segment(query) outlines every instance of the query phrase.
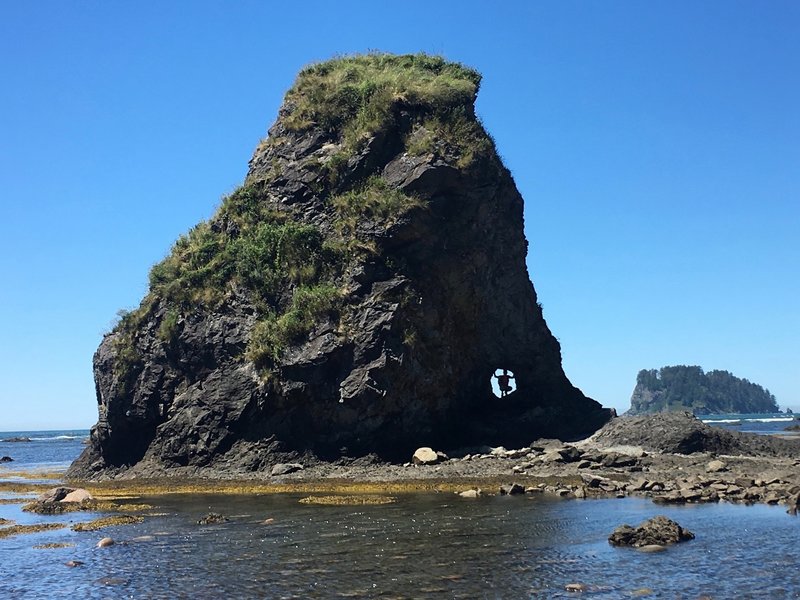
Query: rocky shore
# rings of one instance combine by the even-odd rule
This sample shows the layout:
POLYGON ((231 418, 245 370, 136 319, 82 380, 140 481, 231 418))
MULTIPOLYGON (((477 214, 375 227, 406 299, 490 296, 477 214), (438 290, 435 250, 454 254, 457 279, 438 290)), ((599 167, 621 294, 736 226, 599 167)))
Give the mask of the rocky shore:
POLYGON ((433 489, 441 491, 467 492, 464 497, 504 493, 546 494, 567 498, 587 498, 640 496, 652 498, 654 502, 674 504, 720 502, 783 504, 793 514, 800 503, 800 441, 728 431, 708 426, 685 412, 645 416, 616 418, 588 439, 569 443, 541 438, 522 448, 485 447, 446 451, 418 451, 417 459, 401 464, 385 463, 372 456, 326 462, 306 453, 285 456, 286 460, 268 471, 248 472, 237 469, 182 468, 159 470, 139 465, 114 477, 104 476, 102 481, 94 483, 91 489, 143 490, 149 493, 190 491, 200 489, 223 492, 258 491, 394 492, 433 489))

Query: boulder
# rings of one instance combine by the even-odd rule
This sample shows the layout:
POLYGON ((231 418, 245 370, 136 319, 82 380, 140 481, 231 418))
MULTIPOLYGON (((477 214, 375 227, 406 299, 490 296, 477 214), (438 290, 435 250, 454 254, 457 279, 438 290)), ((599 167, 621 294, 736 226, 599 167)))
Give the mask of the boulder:
POLYGON ((523 486, 516 483, 511 483, 513 484, 507 485, 508 484, 501 485, 500 490, 500 495, 512 495, 525 494, 527 489, 523 486))
POLYGON ((0 462, 4 462, 2 463, 8 462, 12 462, 14 459, 9 456, 3 456, 1 457, 0 458, 0 462))
POLYGON ((568 463, 577 462, 581 459, 583 452, 577 448, 573 446, 566 446, 558 450, 558 454, 560 455, 563 462, 568 463))
POLYGON ((430 447, 419 447, 414 453, 412 457, 412 463, 418 465, 428 465, 440 462, 440 455, 430 447))
POLYGON ((630 456, 614 452, 611 452, 604 455, 600 462, 604 467, 611 468, 621 468, 633 466, 637 464, 637 458, 630 456))
POLYGON ((271 470, 271 476, 280 476, 285 475, 296 472, 304 468, 302 464, 298 463, 278 463, 273 466, 271 470))
POLYGON ((723 472, 728 470, 726 463, 720 460, 712 460, 706 464, 705 469, 707 473, 712 473, 723 472))
POLYGON ((60 502, 69 494, 75 491, 75 488, 63 487, 55 487, 43 493, 38 497, 38 501, 45 503, 60 502))
POLYGON ((307 452, 332 460, 371 454, 399 463, 424 444, 440 447, 521 447, 537 437, 576 439, 591 434, 612 415, 571 384, 563 372, 559 343, 547 326, 527 269, 523 199, 474 110, 481 75, 464 66, 425 56, 370 55, 340 58, 304 69, 289 92, 267 137, 254 151, 243 186, 226 198, 216 213, 176 243, 173 252, 151 270, 147 295, 103 339, 92 360, 99 416, 86 449, 66 474, 74 479, 193 472, 222 477, 233 471, 259 471, 307 452), (499 400, 492 392, 492 374, 503 367, 512 370, 517 390, 499 400), (365 119, 361 110, 384 117, 365 119))
POLYGON ((97 542, 96 547, 101 548, 103 548, 111 546, 115 544, 115 541, 110 537, 104 537, 97 542))
POLYGON ((691 532, 683 528, 677 523, 664 516, 657 516, 642 523, 635 528, 629 525, 620 525, 609 537, 609 543, 616 546, 625 546, 640 547, 652 545, 663 546, 694 539, 695 535, 691 532))
POLYGON ((89 500, 94 499, 90 492, 82 488, 78 488, 74 489, 65 495, 59 502, 82 502, 85 500, 89 500))
POLYGON ((482 493, 480 489, 469 489, 471 490, 466 490, 459 493, 458 495, 463 498, 472 498, 470 499, 478 498, 482 493))

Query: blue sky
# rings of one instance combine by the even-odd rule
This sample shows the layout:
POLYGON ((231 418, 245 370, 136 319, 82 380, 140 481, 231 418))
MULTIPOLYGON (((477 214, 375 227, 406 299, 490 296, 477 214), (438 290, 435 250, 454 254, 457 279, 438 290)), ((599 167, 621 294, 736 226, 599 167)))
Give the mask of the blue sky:
POLYGON ((800 240, 800 4, 793 2, 367 2, 83 2, 4 2, 0 10, 0 189, 4 227, 0 242, 0 429, 87 427, 97 419, 90 357, 119 309, 135 307, 145 292, 148 268, 164 256, 178 235, 213 213, 221 198, 242 182, 250 155, 274 119, 283 95, 301 66, 339 54, 371 50, 437 53, 477 68, 485 75, 477 107, 526 201, 525 230, 530 243, 529 268, 549 325, 562 344, 565 372, 585 393, 621 411, 627 408, 638 369, 694 363, 706 369, 725 369, 771 389, 782 407, 800 408, 800 240))

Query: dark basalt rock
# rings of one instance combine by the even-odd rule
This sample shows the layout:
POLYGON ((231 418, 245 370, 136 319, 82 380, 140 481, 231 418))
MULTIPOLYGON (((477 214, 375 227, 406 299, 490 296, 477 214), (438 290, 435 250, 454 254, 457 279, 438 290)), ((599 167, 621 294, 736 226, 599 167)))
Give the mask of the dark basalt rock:
POLYGON ((662 546, 695 539, 695 534, 683 528, 677 523, 663 516, 657 516, 642 523, 635 528, 628 525, 621 525, 608 538, 610 544, 618 546, 647 547, 655 545, 662 546))
MULTIPOLYGON (((332 281, 344 294, 339 317, 323 315, 309 332, 291 340, 265 370, 249 360, 245 350, 264 311, 254 292, 235 282, 226 286, 224 299, 215 305, 182 308, 167 341, 163 334, 171 310, 166 300, 151 292, 134 331, 127 334, 120 326, 104 338, 93 360, 100 417, 87 448, 67 474, 77 479, 115 476, 131 469, 137 475, 168 474, 177 467, 217 469, 224 472, 270 471, 271 465, 374 454, 386 459, 403 461, 419 446, 446 448, 486 445, 520 447, 540 437, 576 439, 592 433, 610 418, 610 412, 572 386, 562 370, 559 344, 547 327, 526 267, 527 244, 523 229, 523 199, 490 142, 483 150, 455 145, 435 137, 423 108, 398 94, 391 106, 391 116, 379 129, 365 133, 354 150, 349 150, 341 129, 311 123, 299 130, 289 126, 295 101, 288 96, 267 141, 255 151, 245 183, 257 196, 261 207, 294 222, 314 226, 329 240, 340 230, 330 198, 362 187, 367 177, 380 177, 387 190, 415 197, 421 203, 389 219, 365 213, 357 220, 355 237, 370 251, 350 253, 332 281), (500 400, 492 394, 491 376, 498 367, 513 371, 517 390, 500 400), (409 152, 409 138, 428 135, 435 139, 428 151, 409 152), (337 152, 348 157, 340 161, 336 179, 323 168, 337 152), (119 349, 126 334, 132 341, 126 355, 119 349)), ((210 221, 210 229, 235 238, 241 226, 220 213, 210 221)), ((471 100, 457 107, 468 125, 489 141, 475 116, 471 100)), ((293 283, 271 300, 274 306, 286 305, 293 283)))
POLYGON ((634 416, 625 416, 614 419, 605 425, 594 437, 597 443, 605 446, 628 445, 639 446, 647 451, 680 454, 691 454, 700 452, 731 455, 800 457, 800 440, 792 439, 780 439, 775 437, 727 430, 707 425, 689 413, 679 412, 634 416))

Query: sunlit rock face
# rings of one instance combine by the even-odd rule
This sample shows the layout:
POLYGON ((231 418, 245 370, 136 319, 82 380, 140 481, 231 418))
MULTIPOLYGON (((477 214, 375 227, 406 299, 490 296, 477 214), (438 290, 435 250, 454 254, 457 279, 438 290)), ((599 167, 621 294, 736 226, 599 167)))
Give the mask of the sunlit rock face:
POLYGON ((152 269, 148 296, 102 342, 93 361, 100 417, 88 447, 69 473, 76 477, 146 474, 201 468, 228 472, 261 471, 298 453, 328 459, 369 454, 406 461, 416 447, 451 448, 472 445, 520 446, 538 437, 576 438, 591 433, 608 420, 610 413, 571 385, 562 369, 559 345, 546 325, 525 265, 527 245, 523 229, 523 199, 473 110, 480 78, 473 70, 429 56, 372 55, 334 60, 305 69, 289 92, 268 137, 256 148, 244 186, 225 200, 215 216, 178 240, 171 255, 152 269), (500 399, 492 393, 491 379, 497 368, 514 373, 513 392, 500 399))

